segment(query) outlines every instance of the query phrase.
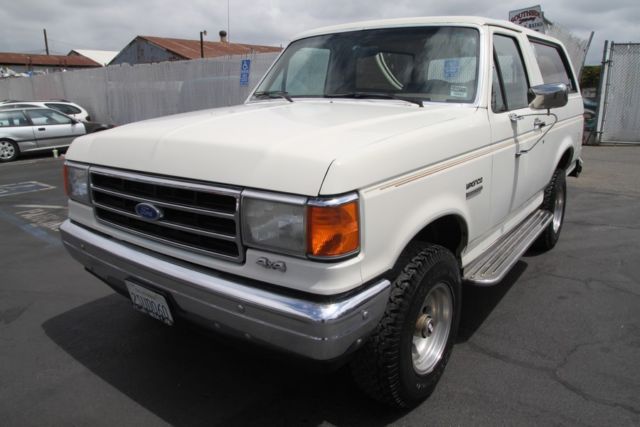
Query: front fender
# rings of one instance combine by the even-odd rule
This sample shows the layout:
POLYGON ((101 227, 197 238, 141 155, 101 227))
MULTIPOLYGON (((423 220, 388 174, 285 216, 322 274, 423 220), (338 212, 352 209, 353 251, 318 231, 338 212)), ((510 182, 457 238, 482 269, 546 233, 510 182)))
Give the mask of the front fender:
MULTIPOLYGON (((391 269, 404 249, 424 228, 435 221, 448 215, 454 215, 465 229, 461 231, 469 241, 480 233, 486 226, 489 215, 471 217, 471 211, 475 209, 485 209, 487 213, 490 206, 490 189, 484 189, 485 193, 472 200, 467 199, 465 195, 465 185, 476 172, 465 169, 437 175, 402 186, 384 189, 377 188, 362 192, 361 200, 363 213, 362 231, 363 241, 363 259, 362 270, 363 280, 378 276, 391 269)), ((489 186, 490 173, 485 173, 486 185, 489 186)))

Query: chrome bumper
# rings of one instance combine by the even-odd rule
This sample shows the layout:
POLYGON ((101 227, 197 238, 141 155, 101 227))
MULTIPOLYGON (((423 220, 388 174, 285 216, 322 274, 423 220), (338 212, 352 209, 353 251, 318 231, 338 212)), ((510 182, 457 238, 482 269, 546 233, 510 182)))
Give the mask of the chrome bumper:
POLYGON ((328 360, 336 358, 362 343, 364 339, 375 327, 384 313, 390 290, 390 282, 385 279, 377 281, 363 290, 335 300, 319 302, 289 296, 257 287, 251 281, 218 273, 214 271, 181 264, 177 261, 150 253, 90 231, 67 220, 60 229, 64 245, 71 255, 95 275, 120 292, 126 293, 125 281, 132 281, 160 292, 169 297, 174 315, 191 319, 211 328, 236 335, 295 353, 315 360, 328 360))

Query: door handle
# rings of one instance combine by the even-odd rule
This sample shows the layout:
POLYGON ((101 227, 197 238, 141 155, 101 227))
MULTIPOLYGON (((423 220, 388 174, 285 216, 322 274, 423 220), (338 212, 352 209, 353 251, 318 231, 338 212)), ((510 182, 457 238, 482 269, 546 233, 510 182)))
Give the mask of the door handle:
POLYGON ((43 127, 42 128, 38 128, 38 131, 44 131, 47 129, 43 127))
POLYGON ((537 118, 534 121, 533 125, 534 129, 540 129, 546 126, 546 122, 543 121, 537 118))

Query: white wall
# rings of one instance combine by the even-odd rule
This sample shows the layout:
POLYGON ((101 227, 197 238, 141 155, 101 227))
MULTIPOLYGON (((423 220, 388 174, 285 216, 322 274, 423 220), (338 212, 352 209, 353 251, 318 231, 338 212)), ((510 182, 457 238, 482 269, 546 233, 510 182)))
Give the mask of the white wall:
POLYGON ((31 100, 65 99, 78 103, 88 110, 93 120, 118 125, 155 117, 207 108, 235 105, 243 102, 278 55, 274 53, 228 57, 134 65, 119 65, 100 68, 64 72, 26 78, 9 78, 0 80, 0 99, 31 100), (251 59, 249 86, 240 86, 241 59, 251 59))

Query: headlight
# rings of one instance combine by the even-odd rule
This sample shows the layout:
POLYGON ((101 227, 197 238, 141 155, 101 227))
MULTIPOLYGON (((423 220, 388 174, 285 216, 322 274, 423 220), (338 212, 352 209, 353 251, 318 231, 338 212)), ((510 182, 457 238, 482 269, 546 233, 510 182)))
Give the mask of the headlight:
POLYGON ((246 246, 302 257, 306 256, 316 259, 337 259, 357 253, 360 248, 358 198, 356 194, 328 199, 319 198, 309 199, 304 197, 273 194, 247 190, 243 193, 242 206, 243 228, 243 239, 246 246))
POLYGON ((242 205, 244 242, 248 246, 300 256, 304 256, 306 247, 305 230, 305 197, 292 197, 249 191, 244 191, 242 205))
POLYGON ((85 165, 80 165, 68 162, 64 163, 64 178, 65 190, 69 198, 75 201, 86 204, 90 204, 89 187, 89 167, 85 165))

